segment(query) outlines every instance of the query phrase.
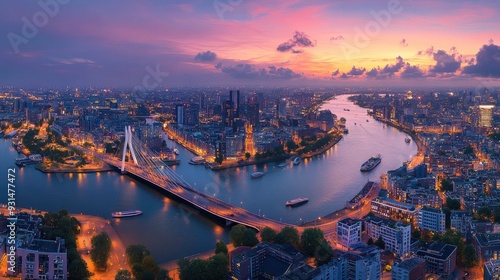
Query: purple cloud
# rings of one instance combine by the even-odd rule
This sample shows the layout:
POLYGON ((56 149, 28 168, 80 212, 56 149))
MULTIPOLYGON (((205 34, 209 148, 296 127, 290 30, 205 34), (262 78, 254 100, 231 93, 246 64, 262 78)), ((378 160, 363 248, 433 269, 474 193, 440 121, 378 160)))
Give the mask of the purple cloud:
POLYGON ((344 40, 344 37, 341 35, 337 35, 339 36, 334 36, 330 37, 330 40, 336 41, 337 40, 344 40))
POLYGON ((475 63, 474 65, 466 66, 462 72, 462 74, 469 74, 474 76, 485 77, 493 77, 497 78, 500 77, 500 46, 492 44, 488 45, 483 45, 483 46, 476 55, 475 63))
POLYGON ((304 32, 295 31, 293 38, 281 44, 277 47, 277 51, 282 52, 286 52, 290 51, 293 53, 300 53, 303 51, 301 50, 297 50, 293 48, 300 47, 314 47, 315 45, 304 32))
POLYGON ((407 62, 404 68, 400 75, 401 78, 404 79, 423 78, 425 74, 424 73, 418 66, 413 66, 408 63, 407 62))
POLYGON ((407 47, 408 45, 408 43, 407 43, 405 38, 404 38, 400 41, 400 45, 403 47, 407 47))
POLYGON ((198 53, 195 57, 194 60, 200 62, 210 62, 214 61, 217 57, 216 53, 213 52, 208 50, 208 51, 198 53))
POLYGON ((349 72, 348 71, 347 75, 358 76, 363 74, 364 72, 365 74, 366 68, 356 68, 354 65, 349 72))
POLYGON ((443 50, 439 50, 433 54, 433 58, 436 62, 436 65, 432 66, 428 71, 436 74, 447 73, 453 73, 460 69, 462 58, 456 53, 456 49, 454 46, 451 50, 454 54, 448 54, 443 50))
POLYGON ((231 66, 225 66, 220 63, 214 66, 222 72, 234 78, 243 79, 259 79, 288 80, 302 77, 302 75, 294 72, 294 71, 288 68, 269 66, 267 68, 263 68, 257 69, 254 65, 246 63, 242 63, 231 66))

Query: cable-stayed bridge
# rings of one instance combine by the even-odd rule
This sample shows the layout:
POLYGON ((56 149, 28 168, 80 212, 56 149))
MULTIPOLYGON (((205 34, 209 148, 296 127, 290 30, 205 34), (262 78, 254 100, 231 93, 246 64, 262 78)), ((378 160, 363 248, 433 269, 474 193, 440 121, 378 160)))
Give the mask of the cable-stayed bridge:
POLYGON ((162 161, 159 154, 153 152, 144 145, 132 132, 131 127, 125 127, 125 140, 122 146, 118 151, 121 157, 116 157, 109 155, 99 154, 98 156, 108 164, 120 169, 124 173, 129 173, 157 187, 166 191, 181 200, 199 209, 215 216, 226 220, 226 224, 232 222, 245 225, 260 231, 266 226, 278 230, 283 227, 291 225, 260 216, 242 208, 237 207, 207 194, 192 187, 180 176, 162 161))

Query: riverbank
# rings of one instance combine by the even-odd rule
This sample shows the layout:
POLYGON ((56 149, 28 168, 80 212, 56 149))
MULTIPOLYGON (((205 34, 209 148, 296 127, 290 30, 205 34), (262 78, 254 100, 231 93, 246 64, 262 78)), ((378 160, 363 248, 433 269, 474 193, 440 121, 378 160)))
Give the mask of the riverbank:
MULTIPOLYGON (((207 164, 206 166, 215 171, 227 169, 247 166, 251 165, 262 164, 273 162, 278 162, 286 160, 292 157, 298 155, 292 154, 283 155, 266 159, 260 160, 249 160, 241 161, 241 160, 233 162, 223 163, 219 165, 215 165, 211 163, 207 164)), ((310 158, 317 156, 324 153, 338 143, 342 139, 342 135, 341 136, 335 137, 324 146, 316 151, 315 152, 311 152, 307 154, 303 154, 299 156, 301 159, 310 158)))
POLYGON ((100 164, 102 165, 96 166, 97 165, 79 167, 67 166, 63 166, 56 164, 52 164, 50 165, 46 163, 42 163, 35 166, 35 170, 36 169, 44 173, 90 173, 105 172, 114 170, 114 169, 105 163, 100 164))
POLYGON ((412 169, 420 164, 424 162, 424 160, 425 154, 427 149, 423 142, 418 135, 418 134, 408 128, 406 128, 398 124, 396 124, 388 120, 384 119, 374 116, 372 116, 374 119, 385 124, 395 128, 405 133, 410 136, 412 140, 416 143, 417 147, 417 154, 413 156, 408 165, 407 169, 412 169))

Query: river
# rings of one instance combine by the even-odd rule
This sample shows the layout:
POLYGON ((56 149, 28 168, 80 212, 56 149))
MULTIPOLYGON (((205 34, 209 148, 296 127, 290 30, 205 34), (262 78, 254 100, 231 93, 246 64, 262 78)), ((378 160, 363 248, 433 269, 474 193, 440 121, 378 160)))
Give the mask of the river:
MULTIPOLYGON (((368 180, 378 181, 381 174, 396 168, 416 154, 417 148, 414 143, 405 144, 405 134, 396 129, 375 121, 366 114, 366 109, 355 106, 344 95, 325 103, 321 108, 330 110, 339 117, 346 117, 349 132, 339 143, 325 153, 312 159, 307 159, 297 166, 289 165, 281 169, 275 163, 218 171, 213 171, 203 166, 188 165, 188 161, 195 155, 169 140, 167 145, 179 148, 181 164, 172 168, 194 187, 227 202, 276 220, 294 224, 312 220, 342 208, 347 201, 357 194, 368 180), (383 159, 381 164, 368 174, 359 171, 360 165, 371 156, 380 153, 383 159), (284 205, 286 201, 297 197, 309 197, 309 202, 301 207, 288 208, 284 205), (252 180, 250 174, 256 171, 265 171, 265 176, 252 180)), ((0 170, 16 167, 16 204, 21 207, 52 211, 65 208, 72 213, 82 213, 111 219, 112 223, 125 245, 144 244, 160 263, 209 250, 214 247, 216 241, 221 239, 228 242, 228 229, 217 224, 188 207, 173 201, 149 186, 117 172, 104 172, 92 174, 44 174, 30 166, 19 169, 13 162, 18 156, 8 140, 0 139, 0 170), (143 215, 120 220, 111 218, 111 211, 138 209, 143 210, 143 215)), ((5 187, 0 202, 7 203, 7 191, 5 187)))

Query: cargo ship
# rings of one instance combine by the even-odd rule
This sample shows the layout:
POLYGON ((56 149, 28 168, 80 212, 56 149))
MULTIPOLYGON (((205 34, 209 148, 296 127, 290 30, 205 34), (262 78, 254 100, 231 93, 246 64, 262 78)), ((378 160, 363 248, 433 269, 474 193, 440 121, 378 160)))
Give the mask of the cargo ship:
POLYGON ((379 154, 375 156, 373 156, 361 165, 360 171, 365 172, 373 170, 374 168, 380 164, 381 160, 381 155, 379 154))
POLYGON ((119 218, 128 217, 137 216, 142 214, 142 211, 138 210, 126 210, 128 211, 123 211, 113 212, 112 215, 113 218, 119 218))
POLYGON ((296 207, 304 204, 308 202, 309 199, 307 198, 299 198, 295 199, 287 201, 285 205, 289 207, 296 207))

